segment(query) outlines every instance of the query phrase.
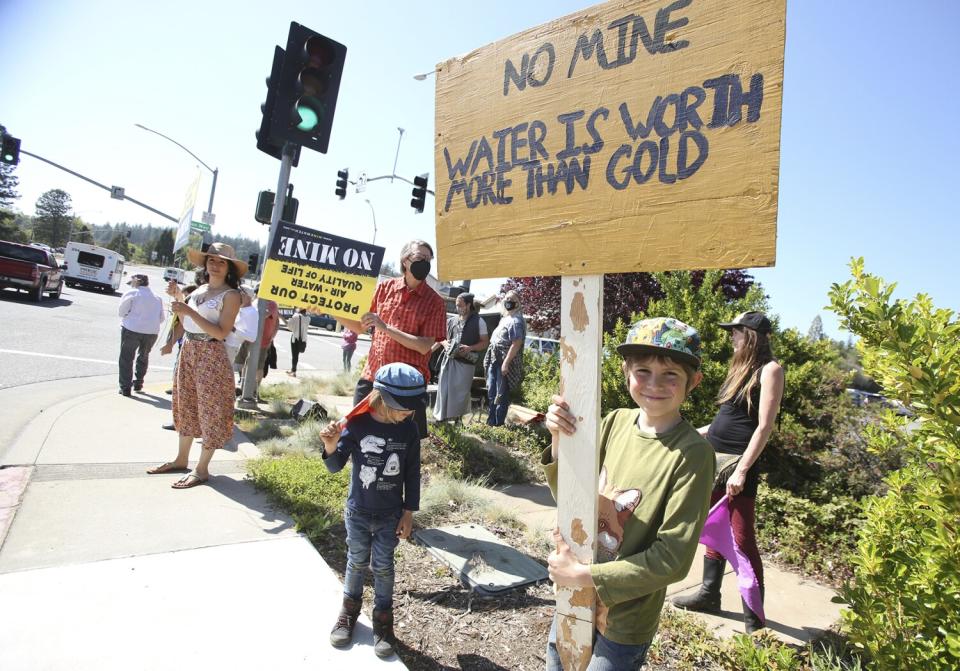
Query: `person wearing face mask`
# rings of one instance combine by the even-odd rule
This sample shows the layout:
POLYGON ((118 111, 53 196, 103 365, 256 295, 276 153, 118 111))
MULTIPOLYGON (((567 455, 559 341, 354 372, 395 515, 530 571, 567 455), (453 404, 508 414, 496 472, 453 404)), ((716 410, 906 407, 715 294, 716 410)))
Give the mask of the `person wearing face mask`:
POLYGON ((510 401, 510 391, 519 387, 523 377, 522 350, 526 335, 526 329, 518 294, 514 291, 507 291, 503 301, 503 317, 490 338, 490 345, 484 357, 484 365, 487 377, 487 390, 490 409, 487 424, 493 426, 500 426, 504 424, 510 401))
POLYGON ((477 312, 473 294, 463 293, 456 297, 457 316, 451 316, 447 323, 447 336, 445 341, 434 346, 434 348, 444 347, 444 354, 440 367, 436 402, 433 412, 436 420, 441 421, 452 419, 457 420, 470 411, 470 393, 476 364, 480 359, 480 355, 489 343, 486 324, 477 312))
MULTIPOLYGON (((376 373, 382 366, 393 363, 404 363, 416 368, 426 380, 429 376, 429 359, 433 344, 446 338, 446 314, 443 300, 425 281, 429 274, 433 253, 432 247, 423 240, 412 240, 401 249, 400 266, 403 276, 379 283, 369 310, 359 321, 336 317, 343 326, 359 333, 374 329, 367 361, 355 390, 354 403, 358 403, 372 391, 376 373)), ((421 439, 427 436, 426 407, 420 407, 414 415, 421 439)))

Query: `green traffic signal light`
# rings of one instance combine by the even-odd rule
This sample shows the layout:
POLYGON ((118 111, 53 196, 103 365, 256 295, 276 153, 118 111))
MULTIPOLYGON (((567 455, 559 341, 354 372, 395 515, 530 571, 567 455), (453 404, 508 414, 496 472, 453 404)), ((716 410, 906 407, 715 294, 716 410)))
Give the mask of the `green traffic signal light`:
POLYGON ((270 125, 271 135, 290 143, 324 153, 328 147, 347 47, 337 42, 295 22, 291 22, 277 93, 277 113, 273 114, 270 125))
POLYGON ((310 131, 316 128, 319 123, 319 116, 313 108, 302 104, 297 106, 297 112, 299 115, 301 120, 296 126, 298 130, 305 131, 310 131))

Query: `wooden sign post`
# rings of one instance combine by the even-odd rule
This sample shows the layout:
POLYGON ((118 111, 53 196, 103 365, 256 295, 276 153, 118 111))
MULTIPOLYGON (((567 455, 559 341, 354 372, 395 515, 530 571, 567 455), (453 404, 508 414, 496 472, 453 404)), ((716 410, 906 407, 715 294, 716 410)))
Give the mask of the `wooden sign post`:
MULTIPOLYGON (((598 488, 596 475, 599 471, 598 452, 600 421, 600 372, 602 340, 603 275, 580 276, 564 276, 561 280, 561 339, 560 344, 561 392, 577 415, 578 429, 572 437, 561 434, 558 450, 558 492, 563 494, 558 504, 558 528, 578 560, 586 564, 592 563, 596 556, 598 488)), ((564 669, 583 670, 589 664, 592 648, 596 592, 592 589, 558 588, 556 592, 557 626, 557 646, 564 669)))
MULTIPOLYGON (((786 0, 619 0, 594 6, 439 64, 436 70, 436 224, 438 275, 443 279, 546 275, 562 275, 561 386, 581 422, 575 439, 561 443, 558 508, 561 532, 582 562, 595 559, 598 474, 597 454, 602 326, 602 277, 604 273, 770 266, 775 260, 780 128, 786 0)), ((567 671, 584 668, 590 657, 594 594, 558 593, 559 636, 567 671)))

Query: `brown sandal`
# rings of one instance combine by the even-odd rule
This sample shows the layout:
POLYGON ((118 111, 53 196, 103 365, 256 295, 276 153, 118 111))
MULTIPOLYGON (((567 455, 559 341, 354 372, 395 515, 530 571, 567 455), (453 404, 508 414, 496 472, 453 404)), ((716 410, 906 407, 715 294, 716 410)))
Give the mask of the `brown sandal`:
POLYGON ((158 466, 146 470, 146 474, 160 474, 184 472, 191 470, 187 467, 181 467, 177 466, 172 462, 167 462, 158 466))
POLYGON ((187 489, 202 485, 208 482, 208 478, 201 478, 196 474, 191 472, 170 486, 175 489, 187 489))

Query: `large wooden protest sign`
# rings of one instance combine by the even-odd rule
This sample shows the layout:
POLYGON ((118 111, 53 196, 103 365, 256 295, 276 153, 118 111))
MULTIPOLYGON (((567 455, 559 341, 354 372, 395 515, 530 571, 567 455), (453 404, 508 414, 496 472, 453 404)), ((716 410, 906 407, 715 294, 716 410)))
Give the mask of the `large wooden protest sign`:
MULTIPOLYGON (((510 276, 561 275, 561 389, 578 421, 574 436, 560 435, 558 481, 558 528, 580 562, 594 561, 597 545, 599 410, 603 273, 769 266, 775 261, 780 129, 786 0, 636 0, 603 3, 437 65, 436 124, 436 221, 438 275, 443 280, 510 276)), ((594 590, 557 588, 557 645, 565 670, 584 670, 590 661, 597 604, 594 590)))
POLYGON ((446 61, 437 67, 435 168, 438 272, 441 279, 769 266, 775 261, 779 150, 786 0, 642 0, 601 4, 446 61))
POLYGON ((375 290, 384 252, 383 248, 280 221, 264 269, 258 296, 274 301, 280 306, 307 309, 311 312, 323 312, 356 320, 369 309, 375 290))

